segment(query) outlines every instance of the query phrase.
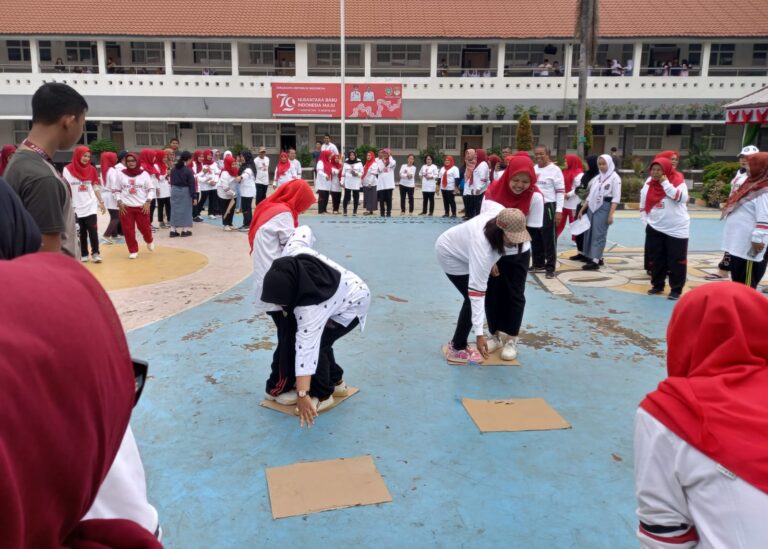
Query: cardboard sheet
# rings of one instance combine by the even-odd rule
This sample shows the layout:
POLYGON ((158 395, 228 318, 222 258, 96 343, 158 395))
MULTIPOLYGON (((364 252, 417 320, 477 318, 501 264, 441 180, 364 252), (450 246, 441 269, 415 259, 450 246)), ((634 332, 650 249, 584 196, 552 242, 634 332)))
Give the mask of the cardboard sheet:
POLYGON ((566 421, 542 398, 499 400, 479 400, 463 398, 462 403, 466 410, 481 432, 506 432, 544 430, 568 429, 572 426, 566 421))
POLYGON ((392 498, 371 457, 367 455, 353 458, 343 458, 325 461, 300 463, 282 467, 268 468, 266 474, 273 518, 275 519, 363 505, 391 502, 392 498))
MULTIPOLYGON (((520 362, 516 359, 512 361, 506 361, 501 358, 501 349, 497 349, 495 352, 490 354, 488 358, 483 361, 479 366, 520 366, 520 362)), ((441 351, 444 357, 447 357, 447 345, 442 345, 441 351)), ((464 366, 464 364, 459 364, 449 363, 450 365, 459 366, 464 366)))
MULTIPOLYGON (((260 406, 283 413, 288 415, 297 416, 296 409, 296 405, 281 405, 274 401, 264 399, 260 404, 260 406)), ((359 389, 350 386, 347 395, 342 397, 334 397, 334 402, 330 407, 325 409, 319 413, 323 414, 331 410, 352 396, 358 393, 359 389)))

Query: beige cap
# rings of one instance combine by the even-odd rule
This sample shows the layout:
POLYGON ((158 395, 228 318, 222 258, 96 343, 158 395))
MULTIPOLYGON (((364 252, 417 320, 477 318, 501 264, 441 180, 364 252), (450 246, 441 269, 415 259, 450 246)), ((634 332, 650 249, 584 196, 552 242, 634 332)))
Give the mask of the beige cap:
POLYGON ((526 217, 520 210, 512 208, 507 208, 500 211, 496 218, 496 226, 503 230, 508 241, 513 244, 520 244, 531 241, 531 237, 526 228, 526 217))
POLYGON ((261 148, 260 146, 258 151, 259 153, 263 152, 266 152, 266 148, 262 146, 261 148))

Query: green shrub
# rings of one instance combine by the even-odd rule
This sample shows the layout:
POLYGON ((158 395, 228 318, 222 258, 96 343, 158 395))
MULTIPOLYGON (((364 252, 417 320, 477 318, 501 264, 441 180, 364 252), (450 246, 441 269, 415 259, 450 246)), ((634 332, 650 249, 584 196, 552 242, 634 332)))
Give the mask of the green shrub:
POLYGON ((308 148, 306 147, 301 147, 297 152, 297 158, 303 168, 309 167, 313 167, 313 158, 308 148))
POLYGON ((366 163, 366 159, 368 151, 373 151, 378 156, 378 148, 372 145, 363 144, 357 147, 355 151, 358 159, 364 164, 366 163))
POLYGON ((702 169, 712 164, 713 162, 713 158, 711 154, 711 150, 707 145, 692 143, 689 148, 689 153, 686 159, 686 167, 693 169, 702 169))
POLYGON ((722 161, 709 164, 703 171, 702 180, 704 183, 718 180, 729 183, 732 180, 739 168, 739 162, 728 162, 722 161))
POLYGON ((90 151, 95 154, 99 154, 103 152, 119 152, 119 148, 113 141, 105 139, 100 139, 91 142, 88 146, 90 151))
POLYGON ((621 190, 621 197, 622 203, 638 203, 640 200, 640 194, 644 184, 644 179, 634 176, 622 177, 621 190))
POLYGON ((516 139, 518 151, 523 151, 530 152, 533 148, 533 133, 529 115, 527 111, 526 111, 521 114, 516 131, 516 139))
POLYGON ((486 152, 488 156, 495 155, 501 158, 502 158, 502 149, 501 145, 495 145, 486 150, 486 152))
POLYGON ((419 151, 418 157, 421 163, 425 163, 425 158, 427 155, 431 155, 433 159, 433 163, 439 166, 443 165, 444 159, 444 155, 440 148, 435 145, 431 145, 426 148, 419 151))
POLYGON ((729 182, 719 179, 712 179, 703 183, 702 192, 702 197, 709 207, 718 207, 721 203, 726 202, 730 194, 731 187, 729 182))

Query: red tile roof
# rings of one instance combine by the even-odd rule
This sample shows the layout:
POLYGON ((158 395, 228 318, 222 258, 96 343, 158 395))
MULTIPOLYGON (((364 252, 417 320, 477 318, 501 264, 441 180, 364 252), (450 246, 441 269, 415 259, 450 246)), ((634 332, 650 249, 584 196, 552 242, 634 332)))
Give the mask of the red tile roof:
MULTIPOLYGON (((339 36, 338 5, 334 1, 322 3, 322 9, 304 0, 260 0, 251 4, 227 0, 211 3, 198 0, 141 0, 113 3, 104 9, 90 0, 45 0, 22 7, 13 0, 0 0, 0 35, 48 35, 166 37, 331 38, 339 36), (147 13, 160 14, 154 17, 146 17, 147 13)), ((488 38, 531 39, 568 38, 574 35, 578 0, 492 0, 478 1, 456 0, 402 0, 395 2, 372 2, 360 0, 346 0, 347 36, 351 38, 488 38)), ((615 0, 602 0, 600 8, 600 35, 606 38, 640 37, 768 37, 768 0, 615 0)))

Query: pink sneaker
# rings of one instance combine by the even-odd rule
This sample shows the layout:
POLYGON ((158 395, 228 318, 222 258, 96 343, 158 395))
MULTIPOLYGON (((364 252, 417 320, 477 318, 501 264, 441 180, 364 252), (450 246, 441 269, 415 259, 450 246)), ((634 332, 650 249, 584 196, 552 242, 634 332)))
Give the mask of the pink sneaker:
POLYGON ((455 364, 467 364, 468 362, 481 363, 483 359, 482 355, 476 349, 469 347, 460 350, 453 347, 453 343, 449 341, 446 357, 448 363, 455 364))

